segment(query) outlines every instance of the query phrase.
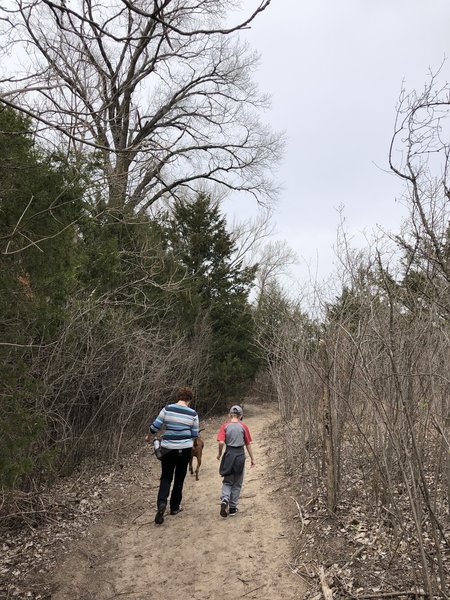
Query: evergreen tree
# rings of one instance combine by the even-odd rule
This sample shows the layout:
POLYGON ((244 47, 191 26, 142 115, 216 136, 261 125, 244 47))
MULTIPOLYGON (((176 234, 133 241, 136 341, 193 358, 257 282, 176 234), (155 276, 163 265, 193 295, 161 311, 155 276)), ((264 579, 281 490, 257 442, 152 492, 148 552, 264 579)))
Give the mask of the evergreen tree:
POLYGON ((234 260, 235 245, 230 234, 227 230, 225 218, 221 213, 219 205, 208 194, 199 193, 193 201, 176 202, 171 213, 166 220, 166 232, 168 248, 180 262, 186 272, 188 284, 189 301, 184 303, 182 312, 186 325, 192 331, 197 320, 207 313, 212 331, 209 352, 209 365, 208 376, 199 393, 201 399, 211 405, 222 408, 241 397, 254 376, 259 364, 259 358, 255 345, 254 323, 248 298, 255 275, 256 267, 243 267, 243 260, 234 260))
POLYGON ((17 334, 22 325, 26 326, 25 339, 45 341, 52 339, 64 314, 66 301, 74 286, 78 261, 75 223, 82 217, 82 185, 79 176, 63 157, 43 152, 34 142, 29 120, 9 109, 0 111, 0 257, 2 272, 1 286, 3 334, 9 338, 8 331, 12 333, 12 341, 19 342, 23 337, 17 334))
POLYGON ((42 390, 40 372, 33 373, 33 357, 44 349, 54 339, 64 320, 66 303, 74 285, 78 261, 75 224, 82 214, 82 187, 80 179, 67 162, 60 157, 46 153, 35 144, 31 131, 31 121, 10 109, 1 109, 0 114, 0 268, 1 272, 0 285, 0 409, 0 485, 14 485, 15 480, 34 466, 28 449, 44 426, 44 417, 35 409, 35 399, 42 390))

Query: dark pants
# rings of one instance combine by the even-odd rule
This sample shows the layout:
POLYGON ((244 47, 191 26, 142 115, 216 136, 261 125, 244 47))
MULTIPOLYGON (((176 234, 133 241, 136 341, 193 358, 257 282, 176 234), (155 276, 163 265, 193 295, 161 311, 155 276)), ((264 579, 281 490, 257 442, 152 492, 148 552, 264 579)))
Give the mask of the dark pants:
POLYGON ((177 450, 172 450, 163 456, 161 461, 162 469, 160 481, 160 485, 157 500, 158 509, 164 503, 166 505, 173 477, 174 481, 170 498, 170 510, 178 510, 182 499, 182 494, 183 484, 186 476, 188 464, 191 456, 192 448, 177 450))

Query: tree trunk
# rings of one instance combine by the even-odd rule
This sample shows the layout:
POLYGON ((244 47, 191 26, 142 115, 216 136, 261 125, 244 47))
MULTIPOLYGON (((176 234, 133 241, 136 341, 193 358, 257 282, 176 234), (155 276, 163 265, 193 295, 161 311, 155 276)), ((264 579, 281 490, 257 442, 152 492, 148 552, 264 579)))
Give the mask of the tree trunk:
POLYGON ((336 510, 337 503, 336 482, 335 462, 332 423, 331 412, 330 389, 330 370, 327 352, 324 343, 321 345, 322 355, 322 360, 324 369, 323 390, 321 401, 321 416, 324 456, 324 462, 326 478, 327 500, 327 504, 328 510, 333 514, 336 510))

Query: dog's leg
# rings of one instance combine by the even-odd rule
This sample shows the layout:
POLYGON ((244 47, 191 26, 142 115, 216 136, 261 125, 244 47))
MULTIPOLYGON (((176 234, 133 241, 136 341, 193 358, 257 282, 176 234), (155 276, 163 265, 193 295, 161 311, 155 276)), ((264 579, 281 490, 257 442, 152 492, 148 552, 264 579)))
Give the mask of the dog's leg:
POLYGON ((199 455, 197 458, 197 464, 195 473, 196 477, 196 481, 200 480, 199 479, 198 475, 200 466, 201 464, 201 458, 199 455))

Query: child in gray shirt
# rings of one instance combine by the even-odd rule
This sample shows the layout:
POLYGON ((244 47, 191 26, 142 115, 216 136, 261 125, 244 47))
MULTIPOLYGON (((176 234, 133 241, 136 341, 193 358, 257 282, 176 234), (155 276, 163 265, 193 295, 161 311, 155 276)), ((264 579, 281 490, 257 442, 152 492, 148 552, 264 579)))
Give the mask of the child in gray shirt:
POLYGON ((222 425, 218 433, 217 438, 219 445, 217 459, 221 460, 220 465, 219 472, 223 479, 220 514, 222 517, 233 516, 238 512, 238 503, 244 476, 245 454, 246 447, 251 460, 251 467, 255 466, 255 463, 251 447, 252 439, 250 432, 246 424, 242 423, 243 415, 243 411, 240 406, 236 405, 230 409, 230 420, 222 425), (225 452, 222 458, 222 454, 225 444, 226 446, 225 452))

